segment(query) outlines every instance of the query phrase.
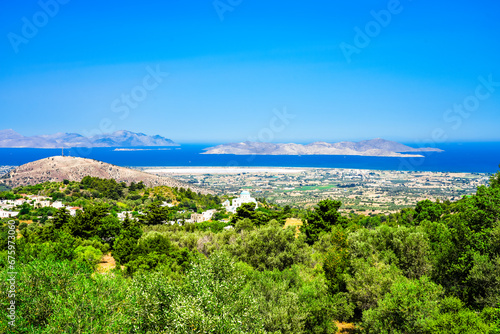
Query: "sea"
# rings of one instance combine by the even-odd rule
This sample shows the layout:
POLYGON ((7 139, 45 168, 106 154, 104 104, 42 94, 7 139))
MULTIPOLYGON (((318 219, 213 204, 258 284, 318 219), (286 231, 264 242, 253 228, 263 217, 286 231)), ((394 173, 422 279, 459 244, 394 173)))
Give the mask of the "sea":
MULTIPOLYGON (((112 148, 71 148, 63 150, 65 155, 89 158, 125 167, 174 166, 204 167, 208 166, 221 167, 233 166, 270 167, 302 167, 335 168, 411 171, 466 172, 471 173, 494 173, 499 170, 500 158, 500 142, 465 142, 461 143, 445 143, 436 145, 445 152, 436 152, 418 153, 425 157, 414 158, 312 155, 296 156, 238 155, 211 155, 201 154, 204 149, 218 144, 183 144, 177 147, 135 147, 130 150, 116 150, 112 148)), ((18 166, 29 162, 48 157, 62 154, 61 149, 5 148, 0 148, 0 165, 18 166)), ((407 144, 413 147, 412 142, 407 144)))

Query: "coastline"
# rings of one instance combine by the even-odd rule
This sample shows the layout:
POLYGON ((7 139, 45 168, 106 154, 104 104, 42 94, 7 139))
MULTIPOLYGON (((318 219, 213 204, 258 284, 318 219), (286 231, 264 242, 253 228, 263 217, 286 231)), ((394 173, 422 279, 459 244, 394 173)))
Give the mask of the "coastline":
POLYGON ((447 174, 455 176, 463 176, 471 174, 484 175, 490 175, 493 173, 481 172, 460 172, 438 171, 433 171, 415 170, 411 171, 405 170, 391 170, 381 169, 359 168, 327 167, 273 167, 263 166, 259 167, 251 166, 239 166, 235 167, 221 166, 150 166, 146 167, 142 166, 129 166, 128 168, 139 170, 146 173, 168 175, 188 175, 211 174, 241 174, 245 173, 252 174, 260 174, 264 173, 273 174, 295 174, 304 172, 308 172, 316 170, 323 170, 340 171, 364 173, 379 172, 406 174, 419 174, 424 175, 443 174, 447 174))
POLYGON ((152 167, 130 167, 147 173, 172 174, 228 174, 253 173, 298 173, 313 169, 318 169, 315 167, 265 167, 241 166, 236 167, 218 166, 200 166, 196 167, 186 166, 188 167, 180 166, 168 167, 160 166, 152 167))

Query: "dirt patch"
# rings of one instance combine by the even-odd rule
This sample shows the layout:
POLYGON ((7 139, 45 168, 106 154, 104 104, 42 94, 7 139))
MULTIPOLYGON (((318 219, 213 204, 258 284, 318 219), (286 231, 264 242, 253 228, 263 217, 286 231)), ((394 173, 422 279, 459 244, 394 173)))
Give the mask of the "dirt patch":
POLYGON ((360 333, 358 328, 353 324, 351 323, 339 322, 335 322, 336 325, 338 329, 337 334, 351 334, 360 333))
POLYGON ((116 267, 116 263, 114 258, 108 253, 102 257, 100 262, 97 267, 97 272, 102 273, 108 272, 116 267))
POLYGON ((287 218, 285 222, 284 229, 290 226, 294 226, 296 230, 296 232, 295 237, 297 238, 300 232, 300 226, 304 225, 303 224, 303 223, 300 219, 296 218, 287 218))

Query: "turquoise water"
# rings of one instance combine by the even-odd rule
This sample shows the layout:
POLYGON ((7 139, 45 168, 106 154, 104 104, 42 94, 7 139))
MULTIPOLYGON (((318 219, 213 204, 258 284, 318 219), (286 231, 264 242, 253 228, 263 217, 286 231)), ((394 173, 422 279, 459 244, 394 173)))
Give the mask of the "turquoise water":
MULTIPOLYGON (((201 155, 202 149, 216 144, 187 144, 180 147, 170 147, 165 150, 125 151, 115 151, 111 148, 74 148, 65 150, 65 154, 94 159, 121 166, 265 166, 288 167, 350 168, 384 170, 401 170, 492 173, 497 171, 500 163, 500 142, 489 142, 487 143, 448 143, 437 146, 446 151, 439 153, 434 152, 422 153, 423 158, 364 157, 356 156, 267 156, 201 155)), ((0 148, 0 165, 20 165, 32 161, 55 155, 61 155, 61 149, 22 149, 0 148)))

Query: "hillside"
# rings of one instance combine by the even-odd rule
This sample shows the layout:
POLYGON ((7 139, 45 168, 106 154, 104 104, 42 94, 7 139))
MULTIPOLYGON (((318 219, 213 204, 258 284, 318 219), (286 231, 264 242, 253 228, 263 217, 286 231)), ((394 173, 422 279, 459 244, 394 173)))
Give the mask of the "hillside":
POLYGON ((223 154, 246 155, 350 155, 369 156, 392 157, 422 157, 414 152, 429 152, 431 151, 440 152, 443 150, 435 148, 415 148, 392 141, 377 138, 358 142, 340 142, 336 143, 316 142, 305 145, 292 143, 276 143, 250 142, 232 143, 220 145, 214 147, 206 148, 204 154, 223 154))
POLYGON ((177 146, 179 145, 167 138, 162 137, 158 135, 151 136, 141 133, 136 133, 129 131, 122 130, 107 134, 102 134, 86 137, 76 133, 58 133, 50 135, 28 136, 24 136, 10 129, 0 130, 0 147, 13 148, 50 148, 73 147, 125 147, 148 146, 177 146))
POLYGON ((75 157, 54 156, 25 164, 9 172, 2 177, 0 181, 12 187, 28 185, 33 185, 45 182, 63 181, 65 179, 72 181, 80 181, 83 177, 88 176, 103 178, 114 179, 118 182, 123 182, 127 183, 143 181, 146 186, 152 187, 162 185, 172 187, 179 187, 188 188, 195 192, 199 192, 203 194, 214 193, 210 190, 201 188, 167 177, 162 177, 131 169, 117 166, 99 161, 95 160, 75 157))

